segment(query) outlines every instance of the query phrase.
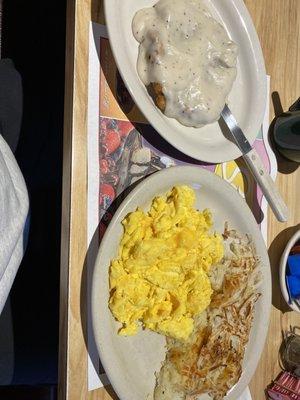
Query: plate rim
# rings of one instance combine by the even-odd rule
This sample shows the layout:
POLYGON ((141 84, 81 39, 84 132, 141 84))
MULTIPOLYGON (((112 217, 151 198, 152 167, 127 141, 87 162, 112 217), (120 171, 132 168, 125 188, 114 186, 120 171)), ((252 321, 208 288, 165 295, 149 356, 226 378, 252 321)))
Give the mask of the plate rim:
MULTIPOLYGON (((100 323, 97 302, 97 280, 94 276, 99 273, 101 263, 100 259, 111 231, 113 231, 114 227, 123 211, 130 203, 132 198, 136 196, 142 189, 153 181, 160 179, 161 175, 173 173, 181 170, 197 172, 199 176, 199 184, 201 184, 201 175, 209 176, 224 187, 227 192, 231 192, 234 197, 239 200, 247 214, 247 221, 250 216, 250 221, 251 230, 255 230, 263 245, 264 252, 263 256, 264 268, 268 278, 263 285, 268 287, 267 292, 263 294, 263 306, 266 313, 264 323, 259 325, 259 335, 260 351, 255 353, 252 359, 252 363, 247 370, 243 371, 241 377, 233 388, 240 383, 239 392, 233 395, 240 395, 249 383, 255 372, 266 341, 270 320, 272 292, 271 273, 270 263, 267 250, 262 234, 250 209, 247 203, 243 203, 243 199, 234 189, 229 183, 211 171, 195 166, 176 166, 161 170, 150 175, 143 179, 134 188, 124 199, 117 209, 103 237, 99 247, 94 267, 91 288, 91 312, 93 333, 97 349, 102 365, 109 380, 120 399, 124 398, 118 389, 118 381, 115 377, 111 367, 112 363, 108 361, 109 357, 106 351, 102 351, 103 339, 101 331, 96 329, 100 323)), ((231 390, 224 399, 232 400, 231 390)), ((126 397, 127 400, 131 398, 126 397)))
MULTIPOLYGON (((109 23, 113 18, 113 3, 120 0, 104 0, 104 13, 110 44, 118 70, 132 98, 139 109, 149 123, 164 140, 183 154, 188 156, 196 160, 213 164, 231 161, 236 159, 242 155, 241 151, 234 143, 230 149, 222 158, 214 156, 212 151, 206 155, 206 152, 202 152, 198 148, 196 152, 185 151, 184 146, 179 146, 170 139, 168 135, 164 133, 163 129, 159 129, 159 122, 153 124, 153 119, 155 123, 155 117, 146 118, 151 113, 146 111, 143 102, 139 102, 139 98, 134 89, 135 84, 133 79, 123 70, 121 53, 118 48, 117 32, 114 24, 109 23), (198 151, 200 151, 199 156, 198 151)), ((267 77, 263 53, 254 23, 243 0, 230 0, 233 7, 242 15, 244 24, 246 28, 251 46, 255 55, 255 63, 258 67, 257 70, 261 71, 259 75, 259 80, 257 86, 260 94, 256 97, 261 105, 259 108, 260 112, 257 118, 256 137, 247 138, 252 146, 259 132, 259 128, 263 122, 267 100, 267 77)), ((156 113, 154 102, 151 114, 156 113)), ((136 70, 135 72, 139 80, 140 79, 136 70)))

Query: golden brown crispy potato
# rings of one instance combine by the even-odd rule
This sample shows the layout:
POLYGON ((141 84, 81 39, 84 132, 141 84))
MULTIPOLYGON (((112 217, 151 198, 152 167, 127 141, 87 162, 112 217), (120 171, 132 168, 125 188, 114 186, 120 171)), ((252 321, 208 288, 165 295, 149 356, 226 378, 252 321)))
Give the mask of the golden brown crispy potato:
POLYGON ((166 105, 166 100, 162 90, 162 85, 159 83, 152 83, 148 86, 148 90, 158 108, 163 112, 165 111, 166 105))

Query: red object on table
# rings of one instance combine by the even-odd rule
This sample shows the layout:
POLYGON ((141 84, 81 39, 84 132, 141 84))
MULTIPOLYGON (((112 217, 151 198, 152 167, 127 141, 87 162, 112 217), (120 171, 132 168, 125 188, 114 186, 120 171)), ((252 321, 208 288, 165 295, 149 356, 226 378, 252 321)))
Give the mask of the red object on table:
POLYGON ((269 398, 273 400, 300 400, 300 378, 297 377, 289 372, 283 371, 277 378, 267 391, 269 398))

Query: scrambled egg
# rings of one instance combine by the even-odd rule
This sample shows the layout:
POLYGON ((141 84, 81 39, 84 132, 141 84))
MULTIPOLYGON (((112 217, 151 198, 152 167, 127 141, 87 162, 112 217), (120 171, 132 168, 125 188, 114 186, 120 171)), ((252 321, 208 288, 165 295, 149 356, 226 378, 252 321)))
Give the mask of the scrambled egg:
POLYGON ((109 307, 114 316, 123 325, 118 334, 125 335, 133 335, 137 333, 139 325, 157 332, 183 341, 187 339, 194 329, 194 317, 207 308, 210 303, 212 291, 210 281, 207 274, 212 264, 219 262, 223 256, 223 241, 221 235, 209 233, 212 226, 212 218, 209 209, 199 213, 194 207, 195 197, 194 190, 187 186, 176 186, 164 196, 153 199, 149 213, 139 209, 129 214, 122 222, 125 230, 120 244, 118 257, 111 262, 110 271, 110 294, 109 307))

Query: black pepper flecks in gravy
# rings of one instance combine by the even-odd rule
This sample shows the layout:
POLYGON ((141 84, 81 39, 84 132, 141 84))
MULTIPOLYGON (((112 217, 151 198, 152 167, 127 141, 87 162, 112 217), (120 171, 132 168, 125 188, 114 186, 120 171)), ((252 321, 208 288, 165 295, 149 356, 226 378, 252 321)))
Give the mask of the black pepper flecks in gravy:
POLYGON ((166 101, 165 115, 174 118, 186 126, 200 127, 218 120, 236 76, 237 45, 230 40, 223 26, 212 17, 204 4, 203 0, 159 0, 154 7, 142 9, 135 14, 132 26, 134 36, 140 44, 137 66, 138 73, 141 79, 146 86, 154 82, 161 84, 166 101))

